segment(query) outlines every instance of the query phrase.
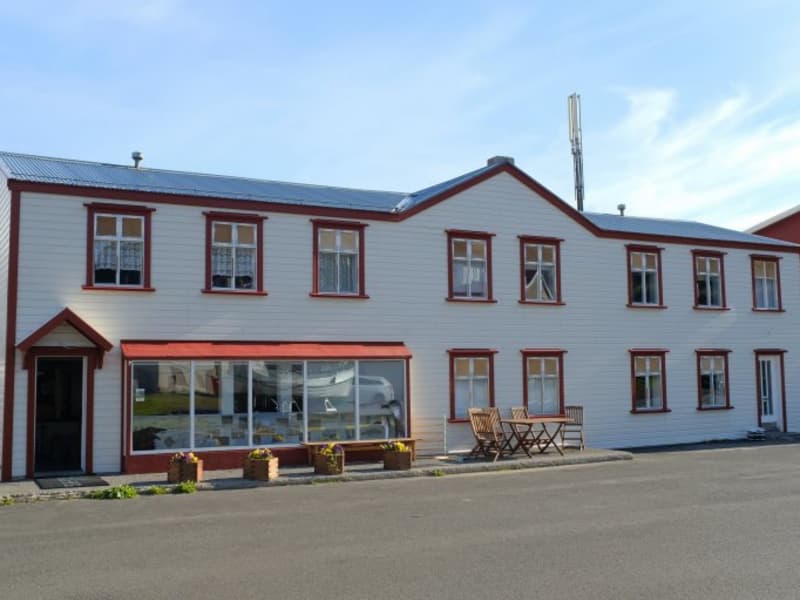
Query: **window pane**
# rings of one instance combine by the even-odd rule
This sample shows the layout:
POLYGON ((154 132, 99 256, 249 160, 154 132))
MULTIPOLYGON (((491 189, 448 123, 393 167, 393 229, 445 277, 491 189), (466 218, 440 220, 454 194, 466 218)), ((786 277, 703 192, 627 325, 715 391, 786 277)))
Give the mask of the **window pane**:
POLYGON ((191 448, 190 429, 189 362, 163 362, 161 363, 135 363, 132 368, 132 393, 133 399, 132 424, 133 451, 164 450, 185 450, 191 448))
POLYGON ((453 296, 467 296, 468 292, 468 284, 469 274, 466 261, 460 260, 453 260, 453 296))
POLYGON ((489 379, 487 378, 473 379, 473 391, 472 406, 475 407, 484 408, 489 407, 489 379))
POLYGON ((543 413, 543 397, 542 378, 537 376, 528 378, 528 413, 536 415, 543 413))
POLYGON ((357 265, 358 255, 354 254, 341 254, 339 257, 339 292, 344 293, 358 293, 358 267, 357 265))
POLYGON ((644 273, 640 272, 634 272, 632 275, 632 302, 637 303, 645 303, 644 286, 644 273))
POLYGON ((95 283, 104 284, 116 284, 116 278, 118 265, 117 258, 117 242, 113 241, 99 240, 95 240, 94 245, 94 279, 95 283))
POLYGON ((201 448, 249 445, 248 434, 247 400, 248 388, 248 364, 223 361, 209 363, 196 363, 194 372, 195 396, 195 448, 201 448))
POLYGON ((765 264, 765 276, 771 279, 776 279, 776 271, 777 273, 776 267, 777 263, 770 261, 765 261, 764 266, 765 264))
POLYGON ((636 357, 635 362, 635 369, 636 373, 644 373, 647 369, 647 361, 646 357, 636 357))
POLYGON ((649 304, 658 304, 658 290, 657 273, 648 271, 645 275, 646 279, 646 295, 645 302, 649 304))
POLYGON ((473 373, 475 377, 488 377, 489 373, 489 359, 485 358, 474 358, 473 361, 473 373))
POLYGON ((307 381, 308 413, 308 436, 310 441, 344 440, 355 439, 355 404, 354 385, 355 363, 350 361, 307 362, 308 377, 307 381))
POLYGON ((232 231, 232 225, 225 223, 214 223, 213 229, 214 229, 213 241, 216 243, 222 243, 229 244, 233 242, 232 231))
POLYGON ((117 221, 116 217, 110 216, 96 216, 96 223, 95 236, 109 236, 116 237, 116 225, 117 221))
POLYGON ((334 293, 337 291, 336 284, 336 253, 321 252, 319 255, 318 288, 320 292, 329 292, 334 293))
POLYGON ((342 252, 353 252, 357 251, 358 245, 358 234, 356 231, 348 230, 341 230, 340 233, 341 246, 340 247, 342 252))
POLYGON ((525 247, 525 258, 526 262, 538 262, 538 245, 526 244, 525 247))
POLYGON ((648 269, 657 269, 657 256, 653 254, 645 254, 645 264, 648 269))
POLYGON ((471 407, 470 398, 470 380, 456 380, 454 388, 454 418, 467 418, 468 416, 467 409, 471 407))
POLYGON ((485 272, 485 264, 473 262, 469 271, 470 281, 471 297, 486 297, 485 272))
POLYGON ((319 246, 320 250, 336 250, 336 232, 332 230, 324 229, 319 229, 319 246))
POLYGON ((703 372, 708 372, 712 367, 712 363, 713 359, 709 357, 702 357, 701 360, 700 364, 702 373, 703 372))
POLYGON ((698 305, 703 306, 709 306, 709 300, 707 291, 706 276, 698 274, 696 281, 697 299, 698 305))
POLYGON ((529 376, 537 376, 542 374, 542 362, 540 358, 528 358, 528 372, 529 376))
POLYGON ((646 377, 642 376, 637 376, 635 379, 636 394, 635 401, 635 407, 639 409, 644 409, 648 408, 648 402, 646 377))
POLYGON ((535 300, 539 299, 538 283, 538 279, 536 276, 538 272, 537 268, 534 266, 528 266, 525 270, 525 278, 526 282, 525 289, 525 298, 529 300, 535 300))
POLYGON ((558 379, 554 377, 546 377, 543 382, 544 391, 542 411, 545 414, 556 414, 559 412, 558 391, 558 379))
POLYGON ((720 274, 720 259, 713 258, 708 260, 708 272, 715 274, 720 274))
POLYGON ((402 437, 406 436, 405 369, 404 361, 359 361, 359 389, 360 435, 362 439, 370 439, 392 437, 402 437))
POLYGON ((303 363, 279 362, 253 362, 253 445, 258 446, 287 443, 299 443, 303 441, 303 363))
POLYGON ((722 306, 721 281, 719 276, 712 276, 709 281, 710 285, 711 296, 708 303, 712 306, 722 306))
POLYGON ((235 265, 235 287, 238 289, 254 289, 255 273, 256 252, 255 248, 251 248, 237 247, 235 255, 236 260, 235 265))
POLYGON ((641 269, 643 265, 643 258, 641 253, 635 252, 631 254, 631 265, 633 269, 641 269))
POLYGON ((556 272, 554 266, 544 266, 542 269, 542 300, 556 300, 556 272))
POLYGON ((542 246, 542 261, 546 263, 555 263, 555 252, 553 246, 542 246))
POLYGON ((142 227, 142 219, 139 217, 122 217, 122 236, 128 238, 143 238, 142 227))
POLYGON ((251 225, 239 224, 237 227, 237 240, 239 244, 250 245, 255 245, 256 241, 255 226, 251 225))
POLYGON ((472 259, 485 259, 486 253, 485 242, 481 241, 471 241, 472 253, 472 259))
POLYGON ((467 242, 464 240, 453 240, 453 256, 456 258, 467 258, 467 242))
POLYGON ((233 251, 232 247, 218 246, 212 247, 212 287, 232 288, 233 266, 233 251))
POLYGON ((454 363, 455 377, 469 377, 471 374, 470 369, 470 365, 471 359, 465 358, 455 358, 454 363))
POLYGON ((660 375, 650 375, 650 388, 651 402, 650 404, 651 408, 662 408, 661 393, 661 380, 660 375))
POLYGON ((553 358, 547 358, 543 360, 546 375, 557 375, 558 371, 558 366, 557 359, 553 358))

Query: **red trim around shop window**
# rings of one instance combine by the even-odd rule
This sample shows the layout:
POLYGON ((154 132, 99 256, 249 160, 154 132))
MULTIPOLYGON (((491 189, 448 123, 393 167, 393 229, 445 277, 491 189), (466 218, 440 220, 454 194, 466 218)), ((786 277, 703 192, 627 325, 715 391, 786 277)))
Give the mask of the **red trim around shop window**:
POLYGON ((565 399, 564 386, 564 373, 563 368, 564 362, 563 358, 567 350, 555 349, 521 349, 523 365, 523 404, 527 412, 529 407, 528 388, 528 358, 541 358, 552 357, 557 358, 558 362, 559 392, 559 414, 564 414, 565 399))
POLYGON ((448 278, 448 294, 446 300, 452 302, 481 303, 496 303, 493 294, 492 259, 492 238, 496 234, 487 232, 450 229, 445 231, 447 235, 447 256, 448 278), (454 296, 453 291, 453 239, 483 240, 486 244, 486 266, 487 296, 484 298, 471 298, 458 296, 454 296))
POLYGON ((204 212, 205 220, 205 286, 202 292, 209 294, 224 294, 248 296, 266 296, 268 292, 264 292, 263 237, 263 223, 268 217, 260 215, 220 212, 204 212), (256 289, 214 288, 212 284, 212 259, 213 225, 216 221, 234 224, 250 224, 256 226, 256 289))
POLYGON ((725 349, 699 349, 695 351, 696 355, 697 377, 697 389, 698 393, 697 406, 697 411, 705 411, 730 410, 734 408, 730 402, 730 388, 729 365, 728 355, 732 351, 725 349), (726 397, 724 406, 702 406, 702 399, 701 359, 704 357, 723 357, 725 376, 725 387, 726 397))
POLYGON ((128 360, 144 359, 157 360, 172 360, 215 359, 224 360, 247 359, 292 360, 295 359, 403 359, 411 357, 411 353, 402 342, 298 342, 276 341, 169 341, 147 340, 123 340, 120 342, 122 354, 128 360))
POLYGON ((366 299, 370 297, 366 294, 365 279, 365 233, 366 223, 346 221, 311 219, 313 226, 313 236, 312 247, 313 251, 312 272, 312 290, 308 296, 318 298, 357 299, 366 299), (356 294, 319 292, 319 229, 345 230, 358 231, 358 257, 359 263, 358 284, 359 288, 356 294))
POLYGON ((83 290, 114 291, 126 291, 151 292, 155 291, 151 284, 151 242, 152 238, 151 215, 157 209, 141 206, 104 203, 87 203, 87 234, 86 257, 86 271, 85 282, 82 286, 83 290), (144 249, 142 285, 138 286, 126 285, 94 284, 94 245, 95 217, 96 213, 104 213, 116 216, 123 215, 138 216, 143 218, 143 225, 144 249))
POLYGON ((667 390, 666 379, 667 375, 666 366, 666 354, 670 351, 663 349, 630 349, 631 389, 631 414, 644 414, 667 413, 672 411, 668 408, 667 396, 667 390), (641 409, 636 407, 636 378, 635 361, 637 357, 660 357, 661 373, 662 401, 662 407, 658 409, 641 409))
POLYGON ((727 305, 726 288, 724 261, 725 252, 720 252, 705 250, 692 250, 693 293, 694 301, 694 308, 698 310, 715 311, 730 310, 727 305), (699 295, 697 287, 697 258, 715 258, 719 260, 720 270, 721 306, 708 306, 699 304, 699 295))
POLYGON ((750 254, 751 264, 752 302, 752 310, 755 312, 783 312, 780 270, 780 261, 782 257, 769 255, 750 254), (772 262, 775 263, 776 273, 777 308, 761 308, 757 307, 756 287, 755 264, 756 261, 772 262))
POLYGON ((628 289, 628 307, 633 308, 658 309, 665 309, 668 307, 664 305, 663 287, 662 248, 655 246, 651 246, 627 244, 626 250, 628 289), (633 298, 633 274, 631 262, 631 256, 634 252, 639 253, 655 254, 657 258, 658 304, 638 303, 634 303, 633 298))
POLYGON ((555 238, 536 236, 529 236, 519 235, 520 252, 520 304, 544 305, 557 306, 565 304, 562 299, 561 256, 560 249, 560 245, 563 240, 559 238, 555 238), (545 300, 530 300, 525 298, 525 266, 526 262, 525 247, 528 244, 547 245, 554 246, 554 253, 556 276, 556 299, 551 301, 545 300))
POLYGON ((5 369, 4 388, 2 449, 0 477, 0 481, 9 481, 12 477, 13 442, 13 427, 14 415, 16 344, 17 319, 18 279, 19 249, 20 215, 21 204, 20 199, 20 191, 9 186, 11 190, 9 224, 7 287, 5 357, 5 369))
POLYGON ((494 382, 494 356, 498 351, 494 349, 462 349, 456 348, 447 350, 449 357, 450 408, 448 422, 455 423, 469 422, 469 418, 455 417, 455 368, 454 366, 456 358, 487 358, 489 362, 489 407, 495 406, 494 382))

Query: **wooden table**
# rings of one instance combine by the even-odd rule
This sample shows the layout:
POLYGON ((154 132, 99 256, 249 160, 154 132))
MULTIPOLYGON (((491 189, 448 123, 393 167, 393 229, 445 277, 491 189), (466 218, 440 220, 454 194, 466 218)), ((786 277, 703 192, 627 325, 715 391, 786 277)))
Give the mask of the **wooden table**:
POLYGON ((563 456, 563 451, 556 439, 560 434, 564 424, 571 421, 567 416, 542 416, 537 417, 501 419, 501 423, 510 425, 516 444, 511 448, 512 454, 521 449, 530 457, 530 448, 536 446, 540 453, 544 453, 551 445, 563 456), (541 425, 541 431, 535 432, 533 428, 537 425, 541 425))

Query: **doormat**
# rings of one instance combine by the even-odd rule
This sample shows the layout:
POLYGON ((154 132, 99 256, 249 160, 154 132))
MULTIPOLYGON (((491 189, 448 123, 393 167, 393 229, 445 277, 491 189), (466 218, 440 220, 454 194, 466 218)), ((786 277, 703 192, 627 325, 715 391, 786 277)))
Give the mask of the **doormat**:
POLYGON ((34 480, 39 487, 46 490, 51 489, 70 488, 100 486, 109 486, 108 482, 100 477, 91 475, 85 476, 70 476, 58 477, 38 478, 34 480))

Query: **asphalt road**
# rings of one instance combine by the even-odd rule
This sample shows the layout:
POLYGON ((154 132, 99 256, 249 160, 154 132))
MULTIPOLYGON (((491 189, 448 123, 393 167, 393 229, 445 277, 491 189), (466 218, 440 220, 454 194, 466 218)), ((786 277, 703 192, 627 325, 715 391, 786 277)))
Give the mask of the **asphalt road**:
POLYGON ((56 501, 0 508, 0 597, 4 600, 121 598, 308 599, 507 599, 800 598, 800 445, 639 454, 634 461, 531 471, 196 493, 192 496, 144 497, 127 501, 56 501))

